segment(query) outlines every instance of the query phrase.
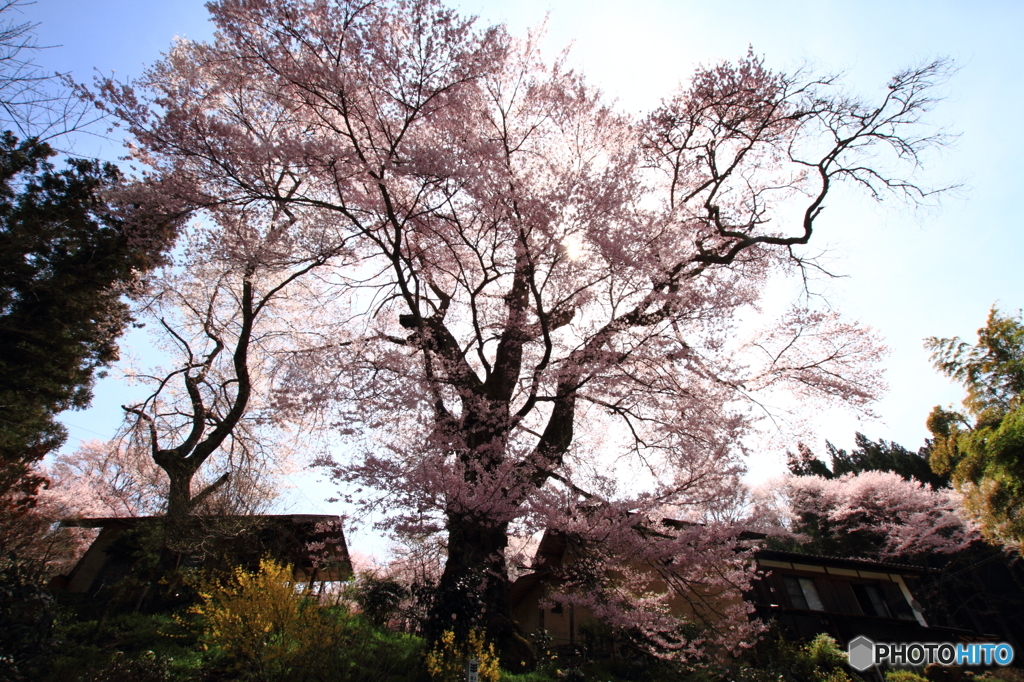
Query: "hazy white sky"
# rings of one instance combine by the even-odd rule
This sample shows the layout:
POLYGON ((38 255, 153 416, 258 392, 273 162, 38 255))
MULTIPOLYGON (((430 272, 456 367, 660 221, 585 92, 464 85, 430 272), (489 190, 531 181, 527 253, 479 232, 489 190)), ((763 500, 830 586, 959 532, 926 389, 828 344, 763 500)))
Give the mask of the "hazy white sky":
MULTIPOLYGON (((832 417, 823 423, 821 436, 841 445, 850 444, 855 429, 917 449, 926 435, 924 421, 933 404, 958 402, 962 392, 932 370, 921 340, 930 335, 973 337, 993 302, 1013 313, 1024 305, 1024 288, 1019 267, 1024 242, 1019 215, 1024 148, 1024 52, 1019 47, 1024 18, 1024 2, 861 1, 856 3, 813 0, 740 1, 636 0, 629 2, 536 0, 510 2, 464 0, 455 6, 488 22, 507 22, 514 34, 546 22, 548 47, 554 52, 572 44, 569 60, 628 111, 637 113, 653 106, 699 65, 742 56, 750 44, 772 67, 785 70, 808 64, 828 71, 845 71, 850 90, 870 96, 882 91, 889 76, 900 69, 939 56, 950 56, 961 66, 933 119, 961 136, 953 147, 932 159, 922 178, 933 184, 963 181, 968 189, 930 212, 913 211, 896 203, 876 206, 867 201, 839 199, 830 202, 820 228, 818 246, 828 249, 830 266, 847 277, 818 284, 835 307, 880 331, 893 351, 885 363, 890 393, 876 408, 882 420, 859 424, 851 418, 832 417)), ((128 79, 159 57, 176 35, 201 40, 211 35, 201 0, 41 0, 23 10, 26 19, 39 22, 40 45, 56 45, 37 60, 50 69, 72 72, 79 81, 91 81, 93 68, 128 79)), ((98 387, 94 409, 65 415, 73 440, 109 437, 119 422, 123 390, 109 379, 98 387)), ((781 456, 768 454, 750 463, 758 476, 781 470, 781 456)), ((79 145, 80 153, 98 154, 87 140, 79 145)), ((108 144, 101 154, 112 159, 121 152, 108 144)), ((311 499, 309 511, 327 506, 311 499)))

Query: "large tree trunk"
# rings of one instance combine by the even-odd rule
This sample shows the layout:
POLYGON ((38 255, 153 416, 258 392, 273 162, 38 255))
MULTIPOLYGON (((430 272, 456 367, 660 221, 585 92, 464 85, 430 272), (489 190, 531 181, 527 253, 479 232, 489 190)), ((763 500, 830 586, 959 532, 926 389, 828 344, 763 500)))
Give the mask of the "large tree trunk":
POLYGON ((535 654, 511 616, 510 582, 507 576, 504 553, 507 546, 508 524, 487 525, 477 520, 450 514, 448 522, 448 549, 447 560, 427 622, 427 641, 437 642, 445 630, 453 630, 458 641, 464 641, 474 627, 485 631, 487 640, 495 645, 503 668, 513 671, 530 670, 536 663, 535 654))
MULTIPOLYGON (((485 629, 487 641, 495 644, 503 667, 514 672, 534 668, 536 655, 512 616, 511 587, 506 568, 505 553, 508 543, 508 522, 495 522, 471 512, 457 513, 450 512, 447 519, 448 545, 447 561, 428 619, 426 634, 429 642, 437 642, 445 630, 454 630, 457 641, 464 641, 473 628, 485 629)), ((500 456, 507 448, 510 403, 520 359, 518 350, 498 352, 504 362, 497 363, 492 377, 498 387, 484 385, 491 394, 464 401, 465 416, 460 426, 465 439, 466 450, 485 464, 485 470, 494 471, 500 464, 500 456)), ((539 488, 550 475, 550 468, 557 468, 572 439, 577 377, 569 376, 559 383, 560 398, 556 400, 534 459, 534 469, 524 468, 526 479, 539 488)), ((467 473, 467 485, 477 484, 474 473, 467 473)))
POLYGON ((179 524, 195 512, 197 508, 213 494, 230 480, 230 472, 226 472, 213 482, 206 486, 196 495, 192 496, 192 482, 199 468, 195 460, 162 458, 160 464, 169 477, 168 505, 166 516, 174 524, 179 524))
POLYGON ((194 473, 183 469, 178 471, 173 467, 164 467, 169 479, 168 503, 166 515, 169 520, 182 520, 190 514, 192 506, 191 484, 194 473))

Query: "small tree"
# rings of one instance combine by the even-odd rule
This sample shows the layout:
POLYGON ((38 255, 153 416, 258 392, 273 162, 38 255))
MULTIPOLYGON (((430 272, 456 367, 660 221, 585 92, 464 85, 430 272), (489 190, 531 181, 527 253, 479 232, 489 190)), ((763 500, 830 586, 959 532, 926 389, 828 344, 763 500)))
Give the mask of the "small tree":
POLYGON ((397 615, 403 601, 409 598, 410 594, 409 588, 401 582, 393 578, 387 577, 381 577, 372 572, 363 572, 358 577, 355 590, 355 600, 364 616, 373 624, 380 627, 386 626, 391 619, 397 615))
POLYGON ((287 445, 268 429, 273 409, 271 387, 295 354, 294 344, 316 343, 331 327, 314 318, 319 307, 315 288, 306 285, 326 264, 346 254, 345 245, 314 236, 317 228, 310 228, 309 239, 293 240, 287 230, 302 218, 287 210, 264 212, 241 209, 220 214, 217 226, 194 226, 185 236, 186 257, 176 265, 160 270, 140 308, 140 315, 153 321, 158 331, 158 341, 171 359, 170 366, 133 376, 154 389, 141 403, 125 406, 131 448, 144 450, 167 476, 166 513, 173 520, 209 510, 212 499, 231 500, 220 511, 251 514, 273 496, 272 482, 275 473, 288 468, 287 445), (219 476, 206 473, 211 464, 223 469, 219 476))

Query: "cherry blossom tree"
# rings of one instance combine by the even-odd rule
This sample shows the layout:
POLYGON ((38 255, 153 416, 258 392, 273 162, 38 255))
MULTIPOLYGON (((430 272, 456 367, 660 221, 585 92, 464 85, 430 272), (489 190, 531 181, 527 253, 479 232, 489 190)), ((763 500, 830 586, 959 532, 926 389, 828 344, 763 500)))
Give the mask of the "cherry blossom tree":
POLYGON ((965 549, 980 537, 977 525, 964 517, 960 511, 962 502, 958 493, 948 490, 937 490, 917 480, 903 478, 896 472, 868 470, 828 479, 817 475, 789 476, 766 487, 774 490, 771 495, 761 494, 755 505, 762 519, 772 519, 809 538, 811 551, 827 554, 877 558, 881 560, 920 558, 931 553, 951 554, 965 549))
POLYGON ((79 513, 80 507, 67 505, 68 500, 62 496, 51 494, 50 490, 41 490, 33 501, 33 505, 22 513, 7 520, 0 532, 0 552, 6 561, 16 565, 35 581, 44 582, 48 579, 69 572, 98 534, 95 529, 61 527, 60 522, 79 513))
POLYGON ((13 556, 36 577, 45 578, 68 573, 98 534, 96 529, 64 526, 61 522, 74 518, 136 516, 160 512, 166 502, 166 479, 144 449, 126 447, 122 444, 92 441, 84 443, 73 452, 60 453, 47 465, 34 469, 33 473, 46 480, 46 487, 39 492, 31 508, 8 524, 0 534, 0 551, 13 556))
POLYGON ((44 472, 51 483, 42 495, 43 499, 52 501, 64 509, 65 518, 80 517, 132 517, 163 513, 167 498, 167 479, 145 449, 117 442, 88 441, 72 452, 58 454, 44 472))
MULTIPOLYGON (((876 103, 843 94, 834 78, 772 72, 755 55, 697 71, 690 83, 642 119, 618 113, 580 75, 542 57, 534 35, 516 40, 501 27, 482 27, 433 1, 389 2, 222 0, 209 4, 218 31, 212 43, 180 42, 136 84, 101 83, 97 102, 126 123, 137 158, 149 164, 163 194, 196 206, 213 218, 251 209, 290 211, 280 237, 303 242, 312 233, 351 249, 351 260, 321 276, 322 323, 344 321, 344 335, 297 344, 276 377, 277 418, 315 418, 346 443, 346 458, 329 463, 355 502, 383 508, 395 529, 445 532, 448 551, 429 634, 483 625, 510 663, 527 658, 511 622, 505 556, 510 530, 546 526, 582 533, 611 547, 671 552, 675 576, 719 587, 744 584, 741 570, 718 576, 702 558, 709 546, 688 531, 648 533, 670 509, 695 521, 736 494, 746 436, 757 419, 756 394, 786 387, 809 399, 866 407, 882 388, 871 361, 881 352, 871 333, 830 313, 797 308, 748 345, 734 342, 739 314, 754 309, 769 278, 814 267, 806 251, 832 188, 842 183, 917 200, 929 193, 906 176, 940 138, 920 126, 946 65, 935 62, 897 74, 876 103)), ((636 608, 608 597, 604 608, 664 630, 636 608)), ((722 547, 734 546, 739 530, 708 525, 701 532, 722 547)), ((679 652, 693 645, 673 638, 679 652)))
MULTIPOLYGON (((313 227, 305 228, 301 239, 288 232, 298 218, 286 208, 265 212, 243 209, 218 212, 214 225, 194 225, 184 237, 185 254, 178 264, 163 269, 151 282, 149 296, 140 307, 139 316, 151 320, 158 331, 158 342, 171 360, 167 366, 131 377, 152 386, 152 391, 141 403, 123 406, 128 417, 126 451, 132 454, 133 469, 150 477, 153 468, 135 460, 142 451, 162 470, 166 488, 162 506, 171 520, 213 511, 248 514, 264 507, 273 494, 275 474, 288 468, 288 444, 268 427, 269 393, 280 362, 287 359, 291 344, 308 342, 300 321, 316 311, 317 305, 304 287, 304 278, 342 254, 344 239, 337 243, 313 227), (221 474, 213 477, 211 469, 220 469, 221 474)), ((118 485, 109 480, 111 494, 118 485)))

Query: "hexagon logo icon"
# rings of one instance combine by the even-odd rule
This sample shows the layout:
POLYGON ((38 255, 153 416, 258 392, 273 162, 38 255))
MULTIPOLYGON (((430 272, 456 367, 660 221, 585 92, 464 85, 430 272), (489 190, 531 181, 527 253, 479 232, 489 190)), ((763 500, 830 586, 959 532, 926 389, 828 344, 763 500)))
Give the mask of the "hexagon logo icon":
POLYGON ((849 663, 851 667, 859 671, 863 671, 870 667, 874 662, 874 642, 864 636, 859 636, 850 641, 848 647, 848 653, 849 663))

